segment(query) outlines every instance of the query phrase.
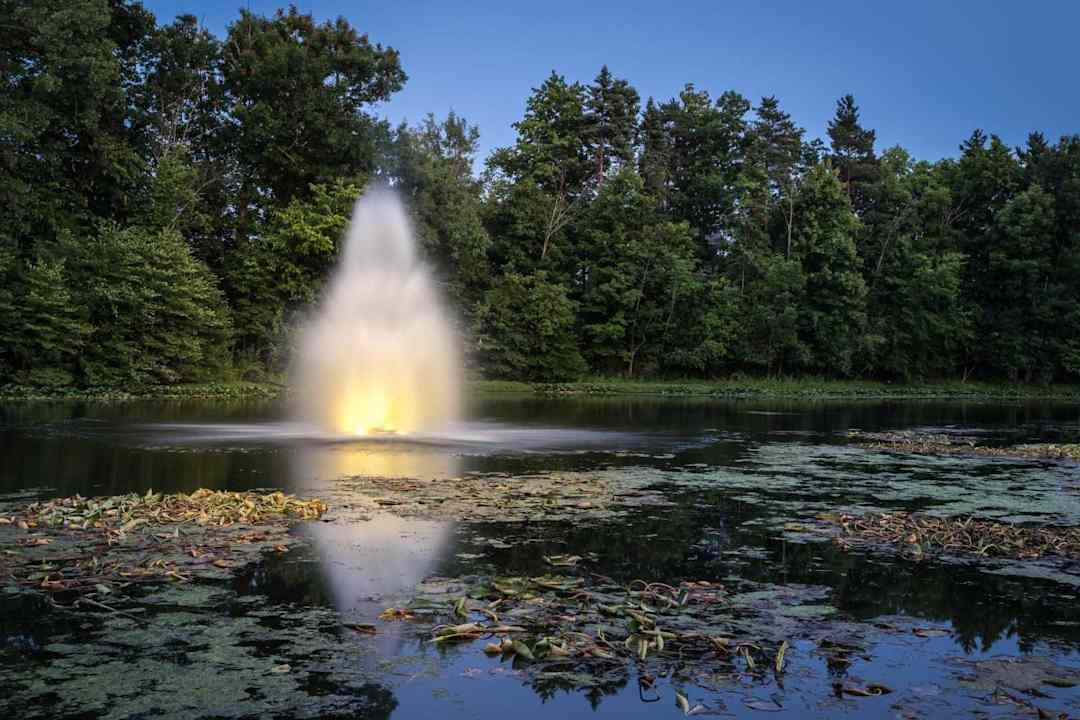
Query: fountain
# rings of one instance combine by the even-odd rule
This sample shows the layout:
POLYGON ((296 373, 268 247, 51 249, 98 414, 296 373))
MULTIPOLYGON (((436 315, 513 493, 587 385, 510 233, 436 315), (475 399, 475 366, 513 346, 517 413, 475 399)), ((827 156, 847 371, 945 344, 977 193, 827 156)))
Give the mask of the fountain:
MULTIPOLYGON (((357 201, 337 266, 318 309, 301 336, 295 359, 294 378, 300 420, 314 426, 316 436, 357 439, 343 444, 315 444, 298 450, 291 458, 295 485, 316 491, 338 478, 356 475, 445 477, 456 472, 456 457, 416 444, 420 435, 438 435, 459 418, 461 375, 460 354, 455 330, 428 267, 421 261, 405 210, 394 192, 382 188, 368 191, 357 201), (402 442, 374 447, 370 440, 389 435, 402 442)), ((326 579, 340 612, 377 615, 387 598, 420 582, 446 550, 452 535, 448 524, 411 521, 379 515, 365 522, 308 528, 319 551, 326 579)), ((390 634, 380 639, 382 652, 393 654, 400 639, 390 634)))
POLYGON ((388 189, 369 190, 357 201, 337 267, 318 311, 301 336, 295 363, 295 384, 301 417, 332 433, 351 436, 424 433, 440 430, 459 416, 462 371, 457 336, 428 267, 420 261, 409 221, 398 197, 388 189))

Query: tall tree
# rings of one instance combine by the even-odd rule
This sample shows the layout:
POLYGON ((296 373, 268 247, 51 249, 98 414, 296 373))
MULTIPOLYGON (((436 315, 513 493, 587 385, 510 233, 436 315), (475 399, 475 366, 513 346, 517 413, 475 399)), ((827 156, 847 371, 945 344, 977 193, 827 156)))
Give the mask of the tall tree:
POLYGON ((1000 372, 1000 366, 987 341, 990 335, 1002 331, 997 322, 999 295, 994 276, 993 257, 995 244, 1003 238, 997 226, 997 217, 1007 204, 1023 189, 1023 170, 1014 152, 996 135, 989 136, 977 129, 961 146, 961 155, 955 162, 943 163, 941 170, 949 184, 953 198, 955 217, 953 221, 958 233, 958 248, 967 257, 963 282, 963 295, 977 307, 976 334, 966 353, 966 372, 1000 372))
POLYGON ((833 165, 837 170, 856 214, 861 216, 869 210, 873 200, 871 188, 878 178, 878 164, 874 148, 876 132, 861 125, 859 111, 853 95, 847 94, 838 100, 835 115, 828 125, 828 133, 831 143, 833 165))
POLYGON ((469 315, 479 302, 489 280, 488 250, 491 242, 481 216, 481 185, 472 175, 472 165, 479 137, 479 130, 452 112, 440 123, 431 114, 417 127, 400 126, 396 131, 381 172, 403 196, 412 211, 420 243, 445 280, 450 296, 465 315, 469 315))
POLYGON ((242 10, 239 19, 229 26, 224 49, 223 76, 231 121, 227 138, 234 145, 241 175, 238 200, 241 226, 247 222, 246 214, 267 198, 279 207, 308 196, 310 185, 346 178, 371 175, 375 166, 379 122, 367 112, 373 104, 385 100, 402 87, 406 79, 397 51, 373 43, 340 16, 336 21, 319 23, 293 6, 268 18, 242 10))
POLYGON ((751 127, 750 164, 759 169, 763 176, 766 195, 763 221, 767 224, 774 214, 779 215, 783 232, 782 239, 785 256, 790 257, 792 248, 792 237, 794 226, 794 208, 796 188, 800 173, 800 163, 803 154, 802 141, 804 130, 795 124, 788 113, 782 110, 775 96, 763 97, 755 112, 756 118, 751 127))
POLYGON ((864 339, 866 288, 860 270, 855 240, 859 230, 859 223, 835 171, 825 163, 811 169, 801 187, 796 203, 795 251, 801 263, 805 280, 805 295, 799 315, 800 337, 811 351, 813 367, 822 371, 847 375, 854 370, 854 360, 864 339))
POLYGON ((887 150, 881 157, 881 174, 874 215, 875 222, 864 234, 864 272, 868 285, 868 357, 863 358, 875 372, 906 380, 954 375, 960 367, 961 353, 972 339, 973 317, 970 304, 962 297, 962 286, 965 258, 956 248, 955 212, 952 195, 940 166, 913 162, 907 152, 898 147, 887 150))
POLYGON ((0 65, 4 75, 0 87, 0 241, 16 245, 27 260, 36 256, 35 245, 53 242, 66 230, 80 234, 90 227, 92 216, 124 217, 144 166, 140 152, 143 142, 133 116, 131 93, 146 59, 146 45, 153 26, 153 16, 138 2, 123 0, 0 0, 3 30, 0 34, 0 65))
POLYGON ((650 96, 643 112, 639 133, 641 144, 641 149, 638 165, 638 171, 644 182, 646 190, 660 203, 660 207, 667 209, 671 178, 672 136, 669 117, 650 96))
POLYGON ((595 183, 597 187, 601 186, 606 178, 621 168, 630 167, 634 163, 637 132, 637 118, 640 108, 640 95, 625 79, 614 78, 605 64, 592 84, 586 88, 585 136, 595 165, 595 183))
POLYGON ((151 206, 171 216, 158 220, 183 234, 198 257, 220 272, 225 256, 232 246, 233 196, 240 178, 234 148, 225 136, 228 121, 226 96, 222 76, 222 43, 189 15, 181 15, 171 24, 158 28, 150 40, 149 60, 144 70, 146 76, 136 92, 137 118, 146 135, 149 182, 145 182, 140 204, 143 209, 151 206), (167 200, 162 193, 173 193, 167 200))
POLYGON ((674 219, 688 222, 697 236, 702 257, 713 260, 735 221, 735 211, 744 188, 741 181, 748 141, 746 114, 751 104, 738 93, 729 91, 713 102, 708 93, 687 85, 677 98, 667 102, 658 108, 646 106, 645 143, 642 163, 651 187, 665 187, 664 202, 674 219))
MULTIPOLYGON (((646 195, 640 177, 628 169, 611 178, 589 209, 582 233, 581 251, 579 319, 583 343, 593 367, 602 371, 620 370, 630 377, 643 368, 658 368, 661 354, 681 323, 687 319, 685 310, 701 289, 698 278, 695 241, 686 225, 666 221, 656 213, 655 201, 646 195)), ((718 341, 717 337, 707 337, 701 341, 718 341)))
MULTIPOLYGON (((520 188, 526 196, 516 198, 519 210, 527 206, 537 214, 530 221, 536 228, 527 241, 537 263, 543 264, 570 224, 580 212, 588 199, 589 182, 593 177, 586 138, 585 89, 578 83, 568 83, 564 77, 553 72, 542 85, 534 90, 528 101, 524 118, 515 124, 518 136, 514 146, 496 150, 488 160, 489 184, 509 184, 514 194, 520 188)), ((504 199, 507 194, 495 188, 491 197, 504 199)))

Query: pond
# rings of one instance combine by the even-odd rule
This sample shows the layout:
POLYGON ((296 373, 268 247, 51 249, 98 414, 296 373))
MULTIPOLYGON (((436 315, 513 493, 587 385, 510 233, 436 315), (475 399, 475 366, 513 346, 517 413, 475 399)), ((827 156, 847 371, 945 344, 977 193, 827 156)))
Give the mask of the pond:
MULTIPOLYGON (((856 447, 847 432, 915 430, 977 438, 979 443, 1074 442, 1080 433, 1080 406, 1062 403, 684 399, 637 396, 550 399, 506 394, 474 398, 468 422, 441 437, 342 440, 310 437, 277 402, 14 403, 0 406, 0 494, 7 500, 211 489, 274 489, 323 498, 341 512, 330 522, 301 523, 292 530, 306 541, 214 580, 149 588, 116 613, 72 612, 26 592, 0 594, 0 709, 26 717, 647 717, 698 715, 807 717, 1080 716, 1080 562, 977 562, 961 558, 911 558, 875 549, 848 548, 805 529, 822 513, 904 510, 1021 523, 1080 525, 1080 465, 1048 460, 900 454, 856 447), (664 624, 760 641, 706 655, 657 647, 593 663, 526 661, 521 652, 485 653, 486 640, 434 643, 431 623, 376 620, 386 608, 448 607, 469 595, 457 623, 498 612, 526 623, 533 603, 562 608, 548 620, 571 637, 602 600, 579 612, 568 603, 586 593, 601 599, 652 583, 682 590, 697 610, 654 611, 663 619, 625 640, 628 647, 664 624), (501 587, 506 600, 486 605, 476 587, 501 587)), ((588 632, 620 631, 593 618, 588 632)))

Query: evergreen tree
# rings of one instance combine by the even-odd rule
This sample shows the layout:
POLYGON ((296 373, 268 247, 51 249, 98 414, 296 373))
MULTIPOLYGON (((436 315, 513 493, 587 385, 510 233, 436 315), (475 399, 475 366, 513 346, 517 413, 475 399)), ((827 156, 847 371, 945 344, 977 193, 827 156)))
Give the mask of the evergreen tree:
POLYGON ((740 94, 728 91, 713 103, 708 93, 687 85, 678 98, 659 106, 659 117, 647 118, 646 143, 659 141, 660 147, 645 146, 643 162, 650 164, 649 171, 654 177, 660 171, 667 182, 666 205, 674 220, 688 222, 697 235, 702 257, 712 261, 735 220, 735 211, 743 190, 742 173, 748 141, 746 115, 751 105, 740 94), (666 166, 661 170, 654 165, 660 157, 666 160, 666 166))
POLYGON ((768 226, 773 217, 779 217, 782 233, 780 243, 786 257, 790 257, 794 224, 794 204, 803 151, 802 142, 804 131, 792 121, 790 115, 782 110, 777 99, 773 96, 763 97, 755 111, 756 119, 751 126, 750 155, 750 165, 761 173, 762 184, 765 195, 760 221, 768 226))
POLYGON ((966 372, 999 373, 1002 367, 991 348, 990 336, 1005 330, 998 322, 1000 290, 996 285, 993 257, 995 244, 1003 238, 995 218, 1022 189, 1023 172, 1017 157, 996 135, 988 137, 977 129, 961 146, 961 156, 956 162, 943 164, 941 171, 949 183, 955 210, 954 225, 958 234, 957 248, 966 256, 963 296, 978 308, 975 321, 976 333, 965 353, 966 372))
POLYGON ((586 88, 586 107, 584 132, 595 167, 595 185, 599 188, 607 177, 622 168, 631 167, 635 160, 635 148, 637 133, 637 118, 640 108, 640 98, 637 92, 626 80, 614 78, 605 64, 592 84, 586 88))
POLYGON ((872 188, 878 177, 878 163, 874 148, 876 136, 875 130, 863 128, 860 122, 859 110, 852 95, 848 93, 837 101, 836 113, 828 125, 828 133, 831 143, 831 160, 849 197, 853 209, 860 217, 870 210, 873 200, 872 188))
POLYGON ((75 307, 84 308, 91 328, 79 355, 78 370, 88 385, 118 385, 190 381, 213 377, 227 365, 231 325, 217 281, 204 264, 195 258, 181 236, 173 230, 156 230, 136 226, 121 228, 113 226, 105 228, 95 237, 67 245, 73 289, 71 301, 75 307))
POLYGON ((661 208, 667 209, 671 180, 672 136, 669 117, 650 96, 643 113, 640 130, 641 144, 642 145, 638 168, 646 189, 652 197, 656 198, 661 208))

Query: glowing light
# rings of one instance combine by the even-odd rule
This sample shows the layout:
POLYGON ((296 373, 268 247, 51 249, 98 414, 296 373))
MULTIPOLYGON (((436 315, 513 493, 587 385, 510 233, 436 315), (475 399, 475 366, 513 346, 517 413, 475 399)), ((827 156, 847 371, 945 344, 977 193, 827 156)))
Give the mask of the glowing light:
POLYGON ((336 433, 360 436, 390 433, 404 434, 438 428, 457 417, 461 373, 457 339, 428 269, 416 257, 415 243, 401 202, 386 192, 367 193, 356 205, 340 260, 318 313, 305 329, 297 357, 296 385, 303 415, 336 433))

